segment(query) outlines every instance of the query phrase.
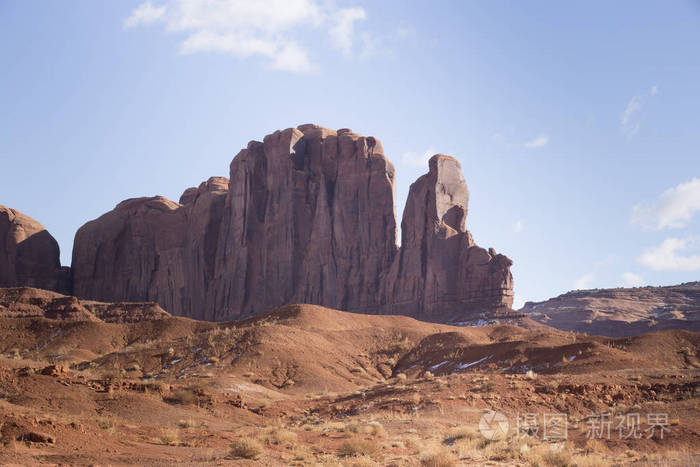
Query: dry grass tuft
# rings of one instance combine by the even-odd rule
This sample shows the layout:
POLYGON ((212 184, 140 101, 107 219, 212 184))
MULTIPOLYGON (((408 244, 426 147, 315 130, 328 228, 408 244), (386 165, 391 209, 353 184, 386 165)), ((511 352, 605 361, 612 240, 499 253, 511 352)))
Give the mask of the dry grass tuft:
POLYGON ((375 454, 379 451, 379 447, 377 443, 373 441, 356 438, 351 438, 343 442, 338 450, 338 455, 342 457, 365 456, 371 456, 375 454))
POLYGON ((343 431, 359 434, 369 435, 377 437, 385 437, 387 433, 385 429, 380 422, 376 421, 372 421, 366 424, 362 424, 355 422, 348 423, 343 429, 343 431))
POLYGON ((189 419, 183 419, 178 422, 178 426, 181 428, 185 429, 192 428, 196 426, 196 422, 191 418, 187 418, 189 419))
POLYGON ((562 467, 566 467, 572 465, 572 454, 570 449, 566 446, 553 446, 545 444, 533 448, 526 452, 524 456, 527 461, 533 466, 562 467))
POLYGON ((287 445, 292 445, 296 443, 298 438, 296 433, 285 429, 280 428, 278 429, 273 429, 265 438, 265 442, 270 444, 286 446, 287 445))
POLYGON ((345 467, 374 467, 380 465, 369 456, 359 456, 346 461, 342 465, 345 467))
POLYGON ((179 435, 177 430, 167 428, 163 428, 161 432, 159 440, 164 445, 175 446, 179 445, 179 435))
POLYGON ((231 444, 229 453, 232 457, 248 459, 256 459, 262 455, 263 451, 263 447, 257 440, 244 438, 235 441, 231 444))
POLYGON ((441 451, 425 454, 421 459, 421 465, 425 467, 453 467, 457 465, 458 459, 451 453, 447 451, 441 451))
POLYGON ((578 467, 607 467, 612 464, 601 456, 594 454, 587 454, 585 455, 576 455, 572 457, 572 464, 578 467))

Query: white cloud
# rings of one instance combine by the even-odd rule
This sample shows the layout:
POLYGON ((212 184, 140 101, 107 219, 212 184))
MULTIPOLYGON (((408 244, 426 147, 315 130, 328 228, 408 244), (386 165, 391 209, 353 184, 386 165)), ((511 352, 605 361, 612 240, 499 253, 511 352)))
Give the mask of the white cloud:
POLYGON ((141 25, 146 25, 154 23, 163 17, 166 11, 166 6, 154 7, 150 1, 146 1, 134 9, 124 22, 124 27, 129 28, 141 25))
POLYGON ((637 134, 641 126, 641 115, 644 103, 648 97, 652 97, 658 94, 658 85, 654 85, 650 87, 648 95, 637 95, 632 97, 628 103, 620 118, 620 129, 623 134, 629 138, 630 138, 637 134))
POLYGON ((627 287, 639 287, 644 285, 644 280, 642 276, 631 272, 626 272, 622 274, 620 278, 622 286, 627 287))
POLYGON ((347 57, 351 55, 354 36, 354 23, 359 20, 363 20, 367 17, 364 8, 346 8, 337 12, 332 25, 329 29, 329 33, 336 47, 340 48, 347 57))
POLYGON ((683 239, 677 238, 666 238, 660 245, 646 249, 638 259, 640 263, 656 271, 691 271, 700 270, 700 254, 683 255, 682 252, 689 250, 696 249, 699 243, 697 239, 693 237, 683 239))
POLYGON ((524 221, 520 219, 514 223, 513 228, 514 232, 519 233, 523 231, 524 229, 524 221))
MULTIPOLYGON (((147 1, 138 6, 125 21, 126 27, 151 24, 162 19, 166 32, 185 34, 179 52, 186 54, 213 52, 227 54, 237 58, 260 57, 265 59, 269 68, 291 72, 306 73, 315 71, 317 67, 311 60, 308 50, 301 39, 313 33, 323 35, 346 55, 351 55, 355 32, 355 22, 367 17, 363 8, 349 8, 339 9, 331 3, 317 0, 166 0, 162 6, 157 7, 147 1)), ((323 44, 325 40, 316 38, 316 42, 323 44)))
POLYGON ((431 157, 437 153, 433 146, 429 146, 425 151, 421 152, 407 152, 401 155, 401 164, 405 166, 418 167, 424 168, 428 166, 428 162, 431 157))
POLYGON ((647 230, 661 230, 665 228, 681 228, 687 226, 696 212, 700 212, 700 178, 694 178, 689 181, 678 185, 663 192, 654 203, 646 205, 638 205, 633 208, 632 223, 637 225, 647 230))
POLYGON ((640 114, 642 107, 642 99, 638 96, 634 96, 628 103, 621 117, 620 123, 622 132, 627 136, 630 137, 634 136, 639 131, 640 125, 640 114))
POLYGON ((524 143, 523 144, 524 147, 531 148, 539 148, 543 147, 547 145, 549 141, 549 139, 547 135, 542 134, 531 140, 524 143))
POLYGON ((574 283, 573 288, 576 290, 583 290, 590 289, 592 281, 596 278, 595 274, 591 272, 584 275, 577 279, 574 283))

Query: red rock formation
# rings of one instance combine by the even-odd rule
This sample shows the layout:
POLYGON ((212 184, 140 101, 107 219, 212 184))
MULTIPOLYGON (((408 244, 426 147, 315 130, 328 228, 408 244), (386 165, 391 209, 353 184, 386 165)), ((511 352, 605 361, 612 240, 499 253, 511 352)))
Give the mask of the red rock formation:
POLYGON ((46 290, 27 287, 17 287, 13 288, 0 288, 0 318, 43 318, 68 321, 100 321, 114 323, 131 323, 165 319, 171 316, 158 305, 152 302, 138 303, 105 303, 93 301, 82 301, 73 296, 64 295, 46 290))
POLYGON ((401 250, 396 246, 396 219, 394 209, 394 168, 376 138, 364 137, 346 129, 335 131, 313 125, 306 125, 269 134, 262 143, 253 141, 232 160, 229 180, 217 178, 184 192, 178 204, 161 197, 126 200, 111 212, 83 226, 76 235, 73 257, 74 293, 80 297, 110 301, 127 300, 154 300, 171 313, 212 320, 226 320, 259 314, 286 303, 311 303, 356 312, 405 314, 432 321, 458 320, 509 307, 513 301, 509 258, 477 247, 465 227, 469 194, 456 159, 439 155, 430 160, 430 172, 412 185, 402 224, 403 240, 401 250))
POLYGON ((112 211, 86 224, 76 233, 72 262, 74 293, 78 297, 110 301, 156 301, 164 308, 186 316, 203 316, 201 311, 206 303, 206 293, 212 282, 218 246, 218 231, 222 217, 228 180, 222 177, 213 177, 196 188, 187 189, 180 200, 186 204, 179 204, 162 197, 130 199, 122 202, 112 211))
POLYGON ((512 276, 509 269, 513 262, 504 255, 496 254, 492 248, 488 251, 476 245, 466 227, 469 192, 458 161, 452 157, 440 154, 432 157, 429 162, 429 172, 411 185, 402 221, 402 239, 400 253, 385 281, 385 312, 410 315, 426 321, 459 321, 471 315, 509 309, 512 305, 512 276))
POLYGON ((0 287, 29 286, 65 292, 69 290, 70 271, 66 268, 61 268, 59 247, 56 241, 40 223, 16 210, 0 205, 0 287))

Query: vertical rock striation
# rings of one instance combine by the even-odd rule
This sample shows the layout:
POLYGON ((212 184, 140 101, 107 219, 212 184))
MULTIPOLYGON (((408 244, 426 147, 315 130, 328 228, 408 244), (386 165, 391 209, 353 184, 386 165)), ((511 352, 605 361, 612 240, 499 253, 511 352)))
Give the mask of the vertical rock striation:
POLYGON ((174 310, 180 315, 205 318, 202 314, 208 289, 213 279, 218 246, 218 237, 229 180, 222 177, 213 177, 196 188, 186 189, 180 200, 182 204, 160 197, 130 199, 122 202, 113 210, 81 227, 76 234, 72 259, 73 293, 77 296, 108 301, 155 301, 164 308, 174 310))
POLYGON ((178 204, 161 197, 127 200, 100 218, 83 226, 76 235, 73 256, 74 294, 80 297, 110 301, 128 300, 155 301, 171 313, 209 320, 234 319, 259 314, 286 303, 311 303, 354 312, 404 314, 431 321, 452 321, 473 318, 481 313, 510 308, 512 301, 511 260, 476 246, 465 226, 469 193, 457 160, 439 154, 430 160, 429 172, 412 184, 402 223, 402 247, 396 245, 396 218, 394 208, 394 169, 376 138, 360 136, 346 129, 335 131, 315 125, 304 125, 269 134, 262 142, 253 141, 234 158, 230 166, 230 180, 214 178, 196 188, 186 189, 178 204))
POLYGON ((458 321, 480 313, 509 309, 512 304, 512 276, 509 269, 513 262, 505 256, 475 245, 471 235, 466 228, 469 193, 458 161, 450 156, 439 154, 430 159, 428 172, 411 185, 402 220, 402 240, 399 254, 384 282, 385 290, 385 313, 410 315, 426 321, 458 321))

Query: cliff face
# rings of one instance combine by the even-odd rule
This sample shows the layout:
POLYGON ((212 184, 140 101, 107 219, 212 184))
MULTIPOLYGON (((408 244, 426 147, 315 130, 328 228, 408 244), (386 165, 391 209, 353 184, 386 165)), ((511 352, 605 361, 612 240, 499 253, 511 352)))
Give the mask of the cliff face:
POLYGON ((450 156, 436 155, 429 160, 429 172, 411 185, 402 221, 402 239, 400 252, 385 281, 386 312, 411 315, 427 321, 458 321, 480 311, 492 311, 511 308, 513 286, 510 268, 512 261, 505 256, 475 245, 471 235, 466 228, 469 192, 458 161, 450 156))
POLYGON ((127 200, 108 213, 82 227, 76 235, 73 256, 74 294, 79 297, 109 301, 130 300, 153 300, 173 314, 211 320, 228 320, 258 314, 287 303, 311 303, 354 312, 404 314, 431 321, 456 321, 511 307, 512 295, 511 260, 476 246, 466 228, 468 191, 457 160, 440 154, 431 159, 428 173, 412 184, 402 223, 402 248, 396 246, 396 218, 394 210, 394 168, 377 140, 344 130, 334 131, 311 124, 268 134, 262 142, 253 141, 232 160, 229 179, 216 178, 184 192, 178 204, 161 197, 127 200))
POLYGON ((181 198, 183 205, 161 197, 130 199, 122 202, 112 211, 84 225, 76 234, 72 259, 73 292, 76 296, 107 301, 156 301, 164 308, 186 316, 205 316, 198 314, 206 302, 206 294, 214 277, 219 232, 228 182, 224 177, 210 178, 197 188, 188 189, 181 198))
POLYGON ((59 247, 56 241, 40 223, 16 210, 0 205, 0 287, 6 287, 27 286, 55 290, 59 292, 68 292, 70 287, 70 271, 66 268, 61 268, 59 247))

